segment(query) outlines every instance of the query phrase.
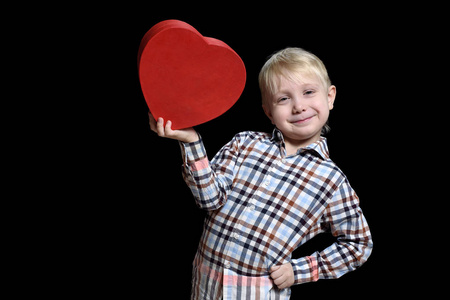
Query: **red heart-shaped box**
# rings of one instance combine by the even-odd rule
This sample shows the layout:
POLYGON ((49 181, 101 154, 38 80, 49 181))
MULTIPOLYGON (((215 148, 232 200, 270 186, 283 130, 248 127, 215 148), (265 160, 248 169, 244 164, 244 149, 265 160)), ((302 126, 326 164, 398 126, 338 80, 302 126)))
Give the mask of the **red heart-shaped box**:
POLYGON ((201 124, 220 116, 234 105, 242 93, 245 86, 246 74, 244 63, 236 52, 222 41, 202 36, 197 30, 187 23, 176 20, 166 20, 155 25, 143 36, 138 53, 138 65, 139 77, 143 94, 152 115, 156 118, 161 117, 172 122, 172 130, 181 129, 201 124))

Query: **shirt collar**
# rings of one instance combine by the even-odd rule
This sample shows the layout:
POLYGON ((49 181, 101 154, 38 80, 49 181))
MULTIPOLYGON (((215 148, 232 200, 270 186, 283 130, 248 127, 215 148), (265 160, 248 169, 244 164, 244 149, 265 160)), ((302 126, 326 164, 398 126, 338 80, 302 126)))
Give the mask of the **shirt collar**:
POLYGON ((271 140, 277 142, 283 141, 284 143, 284 139, 282 134, 280 130, 276 127, 275 127, 272 133, 272 137, 271 140))
MULTIPOLYGON (((321 136, 319 140, 305 147, 300 149, 297 153, 297 154, 302 153, 308 151, 317 153, 322 159, 329 159, 329 152, 327 144, 327 140, 325 137, 321 136)), ((279 129, 275 127, 273 131, 271 140, 275 142, 282 142, 284 145, 284 138, 282 133, 279 129)))

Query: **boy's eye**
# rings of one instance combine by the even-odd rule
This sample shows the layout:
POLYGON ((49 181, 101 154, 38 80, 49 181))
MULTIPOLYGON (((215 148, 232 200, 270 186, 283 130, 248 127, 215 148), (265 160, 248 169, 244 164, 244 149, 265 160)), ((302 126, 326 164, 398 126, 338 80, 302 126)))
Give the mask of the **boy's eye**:
POLYGON ((284 101, 288 100, 288 97, 281 97, 283 98, 279 98, 277 102, 279 103, 284 101))
POLYGON ((306 90, 306 92, 305 90, 303 94, 306 95, 310 95, 314 93, 314 90, 306 90))

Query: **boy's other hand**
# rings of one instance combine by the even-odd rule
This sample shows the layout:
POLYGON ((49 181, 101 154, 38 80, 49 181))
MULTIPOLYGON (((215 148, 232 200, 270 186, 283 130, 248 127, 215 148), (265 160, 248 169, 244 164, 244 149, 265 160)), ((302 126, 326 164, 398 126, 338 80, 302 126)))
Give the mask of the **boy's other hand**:
POLYGON ((288 288, 289 287, 293 285, 295 280, 294 278, 294 274, 292 266, 289 262, 280 266, 273 266, 270 270, 270 276, 274 282, 275 285, 280 289, 288 288))
POLYGON ((178 140, 187 143, 191 143, 199 140, 198 134, 193 128, 189 128, 178 130, 171 130, 172 123, 169 119, 164 127, 164 119, 162 118, 155 119, 149 112, 149 122, 151 130, 158 134, 158 136, 178 140))

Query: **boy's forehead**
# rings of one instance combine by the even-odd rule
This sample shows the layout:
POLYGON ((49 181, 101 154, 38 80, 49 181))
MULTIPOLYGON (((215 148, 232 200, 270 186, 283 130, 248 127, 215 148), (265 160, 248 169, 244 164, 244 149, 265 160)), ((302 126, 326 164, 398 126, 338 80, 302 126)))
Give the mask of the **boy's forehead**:
POLYGON ((278 74, 273 77, 274 88, 273 92, 276 93, 283 89, 290 88, 294 88, 304 86, 315 86, 319 87, 322 85, 318 77, 312 74, 295 73, 297 74, 278 74))

